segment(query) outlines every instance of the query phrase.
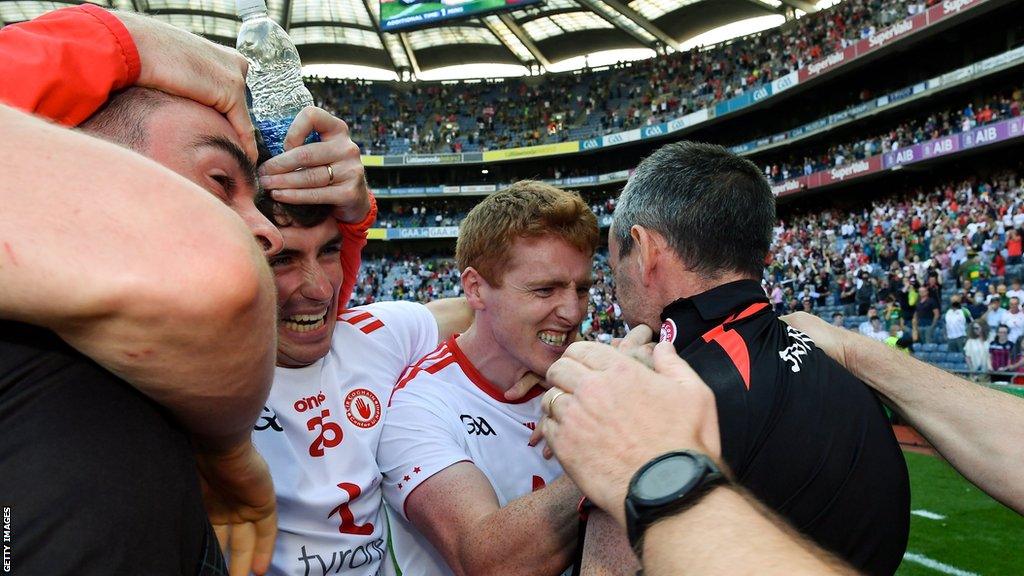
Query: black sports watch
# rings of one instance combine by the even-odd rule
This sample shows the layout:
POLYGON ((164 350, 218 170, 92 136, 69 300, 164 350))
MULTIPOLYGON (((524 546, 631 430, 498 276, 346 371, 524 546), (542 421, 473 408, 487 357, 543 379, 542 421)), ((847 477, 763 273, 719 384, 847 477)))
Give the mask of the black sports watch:
POLYGON ((625 510, 628 540, 639 558, 640 557, 643 536, 647 528, 657 520, 680 511, 694 503, 713 488, 728 481, 711 459, 700 453, 684 450, 666 453, 650 461, 637 471, 630 482, 625 502, 625 510))

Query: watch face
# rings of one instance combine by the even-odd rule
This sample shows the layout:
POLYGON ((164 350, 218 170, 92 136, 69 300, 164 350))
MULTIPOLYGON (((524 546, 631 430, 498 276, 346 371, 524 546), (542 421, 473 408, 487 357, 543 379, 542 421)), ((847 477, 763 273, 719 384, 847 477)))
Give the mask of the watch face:
POLYGON ((691 456, 684 454, 677 454, 654 463, 641 474, 634 487, 634 494, 641 499, 649 501, 661 499, 673 495, 694 482, 700 475, 703 469, 703 465, 691 456))

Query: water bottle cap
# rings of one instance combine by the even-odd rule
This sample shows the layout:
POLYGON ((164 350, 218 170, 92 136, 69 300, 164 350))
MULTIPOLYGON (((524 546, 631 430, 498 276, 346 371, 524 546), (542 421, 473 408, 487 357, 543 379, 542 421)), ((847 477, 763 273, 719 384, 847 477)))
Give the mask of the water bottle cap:
POLYGON ((265 0, 236 0, 236 12, 239 17, 243 17, 250 14, 261 12, 266 13, 268 10, 265 0))

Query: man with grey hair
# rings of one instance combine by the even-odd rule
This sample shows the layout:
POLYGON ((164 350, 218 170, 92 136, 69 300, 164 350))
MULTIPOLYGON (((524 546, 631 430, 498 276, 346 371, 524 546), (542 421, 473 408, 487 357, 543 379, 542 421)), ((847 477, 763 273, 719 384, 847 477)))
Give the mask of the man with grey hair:
MULTIPOLYGON (((760 285, 776 216, 774 198, 766 179, 754 165, 719 146, 680 141, 661 148, 639 165, 619 199, 610 236, 610 259, 625 320, 632 326, 649 325, 686 360, 714 392, 718 411, 722 460, 737 482, 816 543, 868 574, 893 574, 903 557, 909 529, 909 481, 902 455, 880 403, 870 389, 818 349, 810 337, 785 325, 775 314, 760 285)), ((628 573, 623 534, 606 515, 591 516, 584 551, 585 573, 628 573)), ((646 524, 631 525, 630 535, 642 534, 646 524)), ((741 543, 722 543, 722 553, 741 543)))

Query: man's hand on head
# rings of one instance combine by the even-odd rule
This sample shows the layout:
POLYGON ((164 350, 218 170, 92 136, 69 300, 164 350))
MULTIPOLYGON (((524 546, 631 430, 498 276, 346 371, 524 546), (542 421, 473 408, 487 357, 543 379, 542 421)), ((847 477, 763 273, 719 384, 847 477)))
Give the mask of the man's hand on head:
POLYGON ((271 191, 272 197, 280 202, 296 204, 329 204, 335 206, 334 216, 338 221, 353 224, 365 219, 370 209, 370 193, 358 147, 350 138, 347 124, 324 110, 314 107, 307 107, 298 114, 289 129, 284 142, 285 152, 264 162, 259 169, 261 187, 271 191), (305 140, 313 130, 319 133, 322 141, 304 144, 305 140))
POLYGON ((244 152, 255 162, 257 153, 253 127, 246 104, 245 81, 248 64, 238 52, 150 17, 132 13, 117 11, 113 12, 127 28, 138 49, 141 64, 140 75, 136 84, 192 100, 212 108, 223 114, 235 129, 244 152))

